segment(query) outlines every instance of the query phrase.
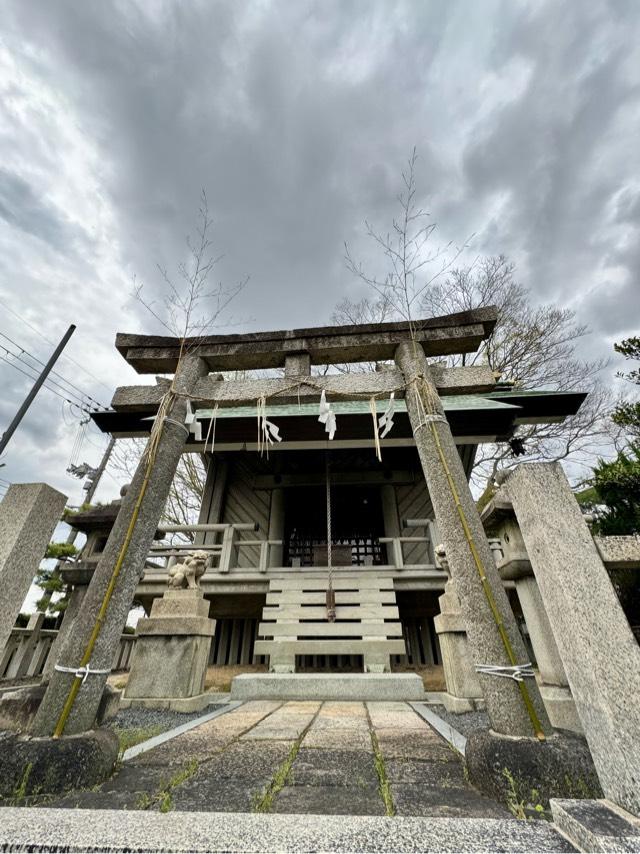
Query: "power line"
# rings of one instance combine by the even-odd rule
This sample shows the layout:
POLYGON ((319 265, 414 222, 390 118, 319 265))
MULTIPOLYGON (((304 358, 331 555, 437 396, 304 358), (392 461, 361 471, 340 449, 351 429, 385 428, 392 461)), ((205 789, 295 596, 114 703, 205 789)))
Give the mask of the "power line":
MULTIPOLYGON (((63 396, 48 384, 51 383, 63 392, 63 394, 71 396, 75 400, 71 401, 66 397, 62 398, 69 403, 90 410, 90 405, 85 399, 75 392, 69 390, 50 378, 46 379, 45 387, 62 397, 63 396)), ((4 356, 0 356, 6 363, 15 367, 31 379, 37 379, 37 368, 24 361, 19 355, 12 352, 0 344, 0 349, 4 350, 6 354, 11 356, 19 361, 23 365, 31 371, 36 371, 36 376, 27 373, 21 369, 13 362, 4 356)))
MULTIPOLYGON (((48 377, 47 382, 52 384, 61 390, 64 394, 69 395, 77 401, 76 405, 91 408, 91 403, 82 396, 82 392, 77 392, 74 390, 69 390, 55 380, 48 377)), ((19 361, 30 370, 38 372, 38 369, 21 358, 20 354, 14 353, 6 348, 4 345, 0 344, 0 349, 4 350, 6 354, 11 356, 19 361)), ((99 405, 92 408, 105 408, 99 405)), ((49 386, 45 386, 52 390, 49 386)))
MULTIPOLYGON (((41 338, 50 345, 54 345, 54 343, 47 338, 34 326, 11 308, 2 300, 0 300, 0 304, 13 315, 35 332, 41 338)), ((112 391, 111 387, 98 378, 82 365, 67 354, 62 354, 62 358, 64 358, 71 362, 79 368, 85 373, 105 388, 110 392, 112 391)))
MULTIPOLYGON (((44 383, 44 387, 72 406, 75 406, 81 409, 86 415, 90 415, 90 411, 87 409, 82 407, 77 403, 65 397, 53 388, 44 383)), ((11 360, 0 354, 0 359, 20 372, 31 380, 35 380, 37 378, 23 370, 11 360)))
MULTIPOLYGON (((51 374, 56 376, 74 390, 84 397, 95 403, 97 407, 104 409, 105 407, 98 401, 90 395, 79 388, 69 381, 58 372, 52 369, 51 374)), ((21 359, 21 354, 25 354, 42 366, 46 365, 42 360, 27 350, 21 345, 0 330, 0 335, 20 350, 20 355, 15 356, 21 359)))

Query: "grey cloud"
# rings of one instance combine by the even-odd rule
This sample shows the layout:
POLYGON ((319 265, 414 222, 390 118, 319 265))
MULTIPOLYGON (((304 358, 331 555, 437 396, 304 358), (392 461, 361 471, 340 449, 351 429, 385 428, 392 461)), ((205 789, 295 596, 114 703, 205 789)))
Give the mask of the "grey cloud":
POLYGON ((58 251, 73 251, 74 244, 79 240, 84 241, 83 233, 66 221, 64 217, 36 191, 32 185, 19 176, 5 169, 0 168, 0 217, 6 221, 8 225, 42 240, 58 251))
MULTIPOLYGON (((531 3, 514 0, 486 0, 482 3, 367 0, 307 0, 239 3, 229 0, 155 3, 129 0, 30 2, 8 0, 3 11, 4 43, 17 69, 9 101, 33 112, 14 111, 0 139, 0 155, 11 178, 1 197, 6 216, 0 232, 0 284, 39 325, 79 320, 78 338, 71 345, 76 358, 86 358, 109 384, 132 378, 112 347, 115 330, 158 329, 130 295, 133 274, 156 296, 160 290, 156 261, 172 270, 185 256, 184 237, 194 224, 201 187, 206 189, 215 225, 216 250, 224 254, 215 276, 229 284, 250 273, 251 283, 233 307, 233 317, 252 329, 324 323, 342 294, 363 295, 343 266, 343 240, 372 267, 381 262, 362 235, 365 217, 384 230, 392 221, 401 167, 415 144, 419 152, 420 203, 432 213, 442 242, 477 235, 471 252, 504 253, 517 260, 519 277, 538 299, 573 306, 594 328, 593 347, 603 354, 640 311, 638 234, 640 213, 638 136, 640 9, 637 2, 531 3), (69 156, 62 141, 49 136, 68 121, 88 146, 86 170, 93 184, 83 200, 87 238, 70 226, 66 211, 46 202, 32 175, 53 175, 69 156), (21 237, 27 232, 56 249, 56 259, 21 237)), ((57 424, 55 407, 46 413, 57 424)))

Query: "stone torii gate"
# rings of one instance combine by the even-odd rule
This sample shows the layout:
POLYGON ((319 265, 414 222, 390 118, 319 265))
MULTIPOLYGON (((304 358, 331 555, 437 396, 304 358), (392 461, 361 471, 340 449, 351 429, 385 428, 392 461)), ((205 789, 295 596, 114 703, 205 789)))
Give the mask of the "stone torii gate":
MULTIPOLYGON (((153 436, 153 464, 142 458, 95 572, 72 634, 59 652, 58 663, 67 669, 54 671, 31 731, 42 736, 79 733, 92 728, 109 669, 189 431, 184 425, 188 400, 201 407, 255 403, 262 396, 284 402, 295 398, 317 399, 321 389, 334 396, 405 396, 413 433, 451 571, 459 594, 474 664, 511 668, 526 663, 526 653, 498 573, 448 424, 443 413, 439 392, 489 390, 495 381, 487 367, 448 369, 428 366, 426 357, 474 351, 492 332, 497 316, 493 307, 416 322, 317 328, 281 332, 203 337, 182 342, 174 338, 118 334, 115 346, 139 373, 174 373, 173 381, 159 380, 157 384, 117 389, 111 405, 118 411, 131 413, 132 422, 151 408, 160 408, 153 436), (394 359, 397 368, 383 372, 310 377, 310 365, 389 360, 394 359), (284 367, 285 375, 282 379, 225 381, 211 372, 284 367)), ((480 678, 493 731, 506 735, 542 739, 552 732, 535 680, 519 681, 484 674, 480 678)))

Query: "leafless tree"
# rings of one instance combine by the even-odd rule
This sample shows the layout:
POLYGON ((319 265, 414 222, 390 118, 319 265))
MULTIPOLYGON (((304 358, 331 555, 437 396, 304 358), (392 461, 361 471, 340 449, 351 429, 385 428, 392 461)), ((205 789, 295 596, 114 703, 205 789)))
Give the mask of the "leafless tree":
POLYGON ((519 387, 553 391, 589 391, 589 396, 577 414, 558 424, 539 424, 518 426, 515 436, 525 453, 516 458, 513 443, 480 445, 472 478, 484 501, 488 497, 496 470, 529 460, 568 460, 576 466, 588 466, 611 445, 613 428, 609 416, 612 405, 611 394, 599 378, 608 361, 582 359, 576 344, 590 333, 587 327, 577 322, 573 311, 550 305, 536 306, 529 291, 514 279, 514 265, 502 256, 480 258, 468 267, 454 267, 468 240, 461 249, 448 244, 441 248, 430 248, 435 226, 417 202, 416 155, 415 148, 402 175, 402 189, 398 197, 400 211, 388 233, 376 231, 367 221, 366 230, 388 266, 384 278, 367 273, 346 245, 345 259, 347 267, 370 291, 357 303, 346 299, 337 305, 332 316, 332 323, 363 323, 402 319, 419 325, 418 319, 496 305, 499 317, 493 334, 476 353, 450 357, 450 365, 488 364, 502 381, 519 387))
POLYGON ((577 414, 560 423, 525 425, 518 427, 514 436, 522 445, 523 454, 515 457, 511 445, 505 443, 480 445, 473 476, 477 486, 490 490, 497 468, 508 468, 522 461, 547 461, 570 460, 576 473, 581 466, 590 467, 612 441, 613 431, 609 416, 613 403, 611 394, 601 381, 601 374, 608 364, 606 359, 583 359, 578 353, 576 344, 590 333, 588 327, 577 322, 573 311, 546 304, 534 306, 529 291, 514 279, 514 265, 501 255, 477 260, 471 267, 454 269, 425 295, 421 303, 422 313, 427 316, 457 312, 492 305, 498 308, 498 320, 494 331, 476 353, 453 357, 450 364, 488 364, 500 380, 518 388, 554 391, 588 391, 589 395, 577 414))
MULTIPOLYGON (((226 313, 231 302, 247 284, 248 277, 233 286, 210 283, 216 267, 223 256, 215 253, 212 239, 213 225, 204 189, 201 194, 198 220, 195 237, 187 236, 188 259, 177 264, 177 278, 173 278, 164 267, 158 265, 162 283, 160 299, 154 300, 148 299, 142 285, 134 284, 134 296, 166 331, 180 340, 178 365, 191 346, 195 346, 199 337, 209 334, 217 327, 230 325, 226 313)), ((191 524, 197 520, 206 476, 205 466, 199 456, 184 453, 178 466, 163 515, 163 521, 175 524, 191 524)), ((113 466, 120 466, 120 473, 131 476, 139 461, 142 452, 152 459, 152 449, 159 437, 163 421, 172 411, 174 397, 172 389, 163 396, 149 441, 144 448, 136 441, 126 444, 120 442, 113 466)))
MULTIPOLYGON (((197 523, 200 510, 206 477, 206 467, 200 454, 183 454, 176 470, 161 522, 173 525, 184 525, 197 523)), ((145 447, 145 441, 141 439, 121 439, 116 443, 109 467, 118 480, 131 480, 145 447)), ((193 541, 193 536, 190 532, 170 539, 193 541)))

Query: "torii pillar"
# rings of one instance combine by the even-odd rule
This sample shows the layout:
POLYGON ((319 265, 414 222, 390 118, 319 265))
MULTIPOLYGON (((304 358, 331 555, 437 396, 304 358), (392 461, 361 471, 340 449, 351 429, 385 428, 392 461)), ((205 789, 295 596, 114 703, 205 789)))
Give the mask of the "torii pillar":
MULTIPOLYGON (((496 620, 483 586, 470 541, 475 549, 518 665, 527 663, 527 653, 501 581, 448 423, 446 418, 421 345, 417 342, 407 341, 397 345, 395 360, 405 379, 407 409, 440 534, 459 595, 471 653, 476 665, 511 666, 496 620), (421 398, 425 396, 430 400, 427 404, 421 398)), ((481 674, 479 678, 493 732, 510 736, 535 737, 536 729, 517 682, 511 679, 481 674)), ((545 735, 553 732, 534 678, 527 678, 524 683, 541 730, 545 735)))
MULTIPOLYGON (((195 354, 187 354, 182 358, 174 378, 173 386, 177 395, 166 416, 146 490, 140 505, 138 516, 106 614, 90 660, 90 669, 109 671, 152 543, 188 434, 184 425, 187 397, 193 393, 197 379, 207 373, 206 363, 195 354)), ((142 457, 88 588, 82 607, 74 622, 73 631, 59 651, 58 662, 65 667, 78 667, 93 630, 118 557, 123 548, 134 509, 138 501, 145 476, 146 462, 142 457)), ((31 727, 32 735, 52 736, 74 680, 74 674, 55 670, 52 674, 47 690, 31 727)), ((65 736, 92 729, 108 674, 91 673, 81 686, 64 730, 65 736)))

